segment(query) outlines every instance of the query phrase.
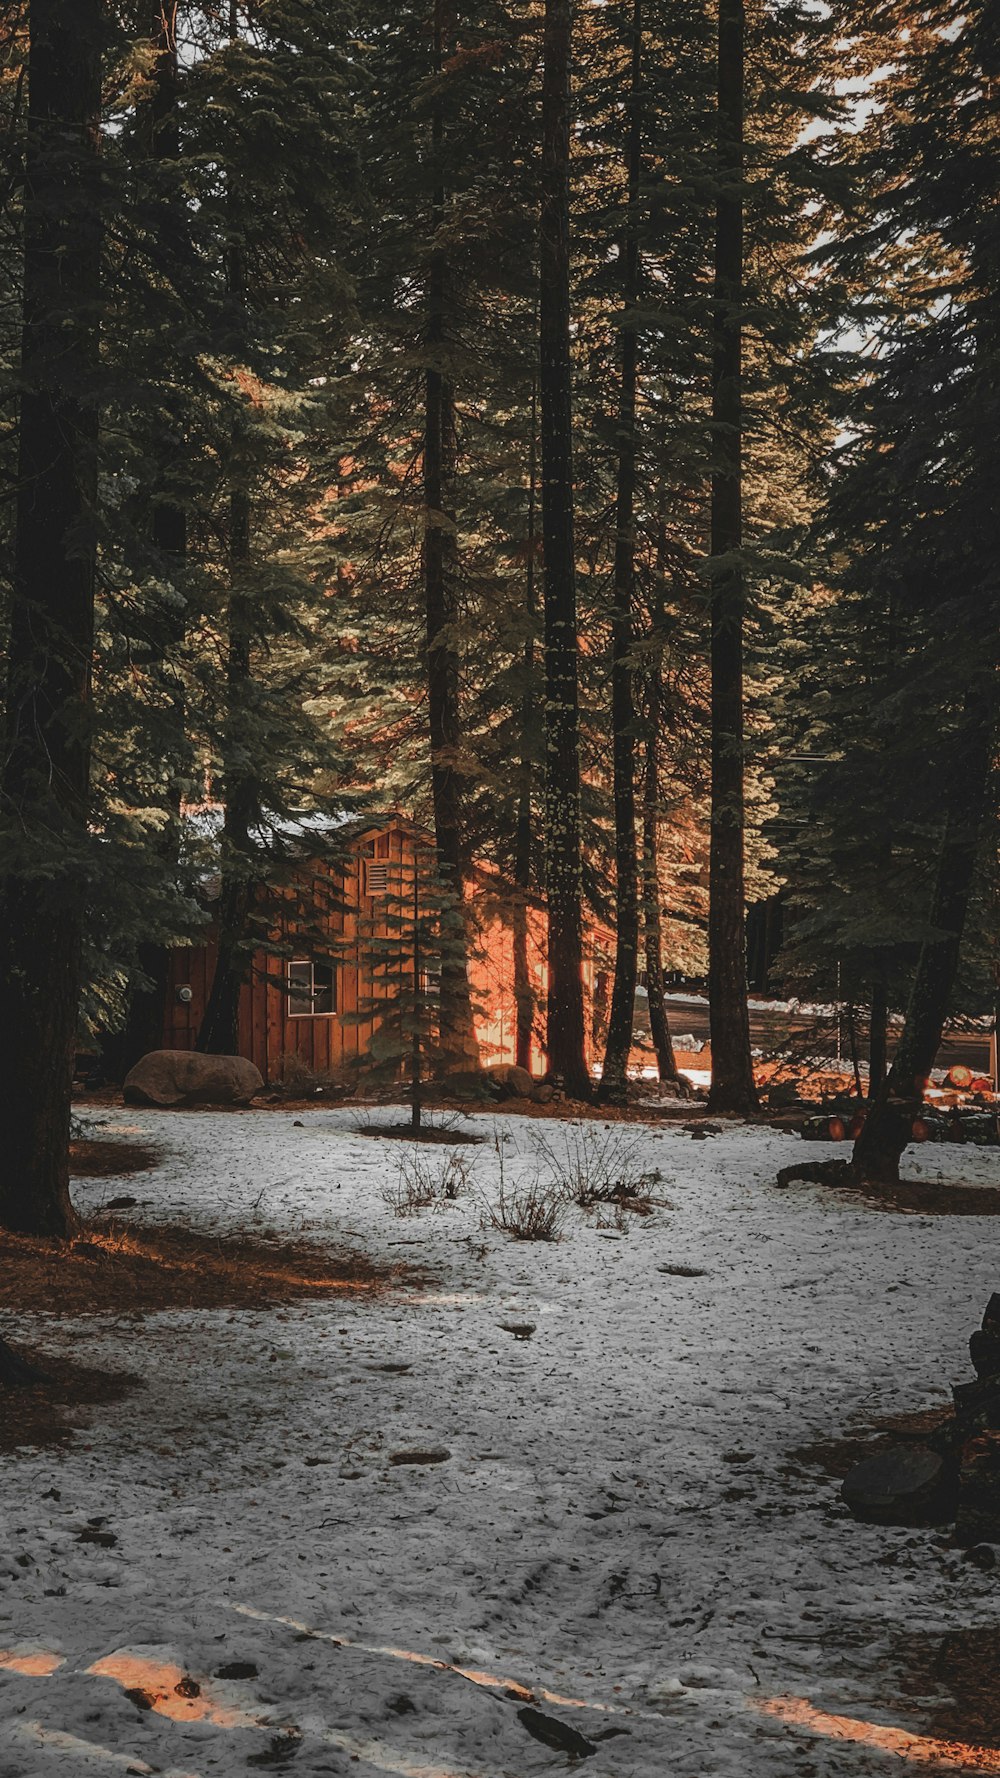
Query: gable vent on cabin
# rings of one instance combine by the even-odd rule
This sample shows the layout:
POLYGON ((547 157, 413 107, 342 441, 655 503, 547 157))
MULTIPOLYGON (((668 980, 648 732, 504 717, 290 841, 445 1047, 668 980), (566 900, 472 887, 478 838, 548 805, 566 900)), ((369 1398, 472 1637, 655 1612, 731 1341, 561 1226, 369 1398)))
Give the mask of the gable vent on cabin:
POLYGON ((364 861, 364 892, 369 897, 385 896, 389 890, 389 862, 369 859, 364 861))

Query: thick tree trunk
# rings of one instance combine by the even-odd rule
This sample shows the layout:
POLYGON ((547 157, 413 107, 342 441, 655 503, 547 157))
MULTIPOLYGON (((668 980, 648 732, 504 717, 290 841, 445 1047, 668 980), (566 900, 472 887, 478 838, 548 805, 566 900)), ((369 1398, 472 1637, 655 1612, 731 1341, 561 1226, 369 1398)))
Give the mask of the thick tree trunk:
POLYGON ((530 1071, 535 1004, 529 973, 528 913, 532 873, 533 832, 532 811, 533 767, 531 743, 535 704, 534 685, 535 663, 537 480, 537 384, 532 385, 525 585, 525 608, 528 624, 522 659, 523 683, 520 714, 521 752, 515 833, 513 935, 514 992, 516 1011, 516 1065, 530 1071))
POLYGON ((545 0, 543 53, 541 199, 539 255, 540 390, 545 643, 545 869, 548 912, 548 967, 547 1046, 549 1067, 572 1097, 589 1097, 584 1030, 578 651, 575 557, 570 328, 569 179, 571 82, 572 0, 545 0))
POLYGON ((29 11, 29 104, 24 174, 24 268, 18 482, 0 814, 11 835, 0 928, 0 1225, 25 1232, 65 1237, 76 1225, 68 1189, 68 1147, 84 910, 82 853, 87 843, 96 533, 101 214, 98 128, 103 7, 100 0, 31 0, 29 11))
POLYGON ((635 309, 640 293, 640 252, 637 232, 641 169, 642 121, 641 97, 643 25, 641 0, 633 0, 628 139, 626 149, 628 221, 621 247, 623 313, 612 624, 612 702, 616 885, 616 943, 614 980, 600 1092, 602 1102, 625 1103, 627 1087, 627 1068, 632 1041, 639 940, 639 896, 636 848, 635 765, 635 717, 632 656, 635 559, 636 433, 639 343, 635 309))
POLYGON ((412 959, 412 985, 414 1014, 410 1061, 410 1125, 415 1135, 420 1131, 422 1120, 423 1086, 422 1051, 419 1010, 424 1002, 424 990, 422 984, 423 961, 420 943, 421 922, 419 861, 415 856, 414 863, 412 906, 413 930, 412 959))
POLYGON ((745 605, 742 508, 743 435, 742 373, 744 89, 744 0, 720 0, 718 31, 718 175, 714 291, 713 422, 717 466, 712 481, 711 694, 712 760, 709 936, 709 992, 712 1057, 711 1109, 747 1115, 756 1108, 747 1001, 744 866, 745 799, 744 792, 743 632, 745 605))
POLYGON ((662 955, 662 921, 660 895, 659 846, 659 739, 661 715, 661 662, 655 659, 649 674, 643 800, 642 891, 643 907, 643 929, 650 1025, 660 1081, 686 1088, 687 1083, 681 1081, 674 1054, 665 1000, 662 955))
POLYGON ((930 915, 934 935, 923 943, 912 987, 903 1033, 881 1093, 871 1107, 853 1151, 852 1164, 860 1180, 877 1186, 898 1183, 900 1158, 911 1139, 913 1120, 921 1105, 924 1087, 937 1053, 953 987, 974 875, 991 757, 992 723, 984 708, 976 730, 962 756, 961 769, 952 779, 930 915))

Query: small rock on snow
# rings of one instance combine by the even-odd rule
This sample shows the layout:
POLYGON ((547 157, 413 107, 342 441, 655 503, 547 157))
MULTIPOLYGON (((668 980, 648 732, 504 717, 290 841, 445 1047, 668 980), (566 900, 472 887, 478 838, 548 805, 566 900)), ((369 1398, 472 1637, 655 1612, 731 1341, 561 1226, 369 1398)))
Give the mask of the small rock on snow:
POLYGON ((588 1740, 576 1730, 553 1717, 529 1706, 518 1711, 518 1719, 529 1733, 537 1740, 548 1746, 577 1758, 594 1754, 597 1750, 596 1744, 588 1740))

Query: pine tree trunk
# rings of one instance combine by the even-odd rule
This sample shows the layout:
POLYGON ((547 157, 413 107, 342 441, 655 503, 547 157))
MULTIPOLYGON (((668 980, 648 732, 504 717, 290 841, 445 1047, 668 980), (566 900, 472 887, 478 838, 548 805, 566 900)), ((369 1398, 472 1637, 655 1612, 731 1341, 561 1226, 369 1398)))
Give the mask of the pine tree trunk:
POLYGON ((848 1047, 854 1081, 856 1098, 860 1101, 864 1097, 860 1067, 860 1055, 858 1042, 856 1008, 853 1000, 847 1002, 845 1011, 848 1037, 848 1047))
POLYGON ((415 853, 412 906, 413 930, 412 959, 413 1025, 410 1062, 410 1123, 414 1135, 420 1131, 422 1121, 423 1081, 420 1012, 424 1003, 422 980, 423 963, 420 942, 420 927, 421 921, 419 859, 415 853))
POLYGON ((744 0, 719 0, 718 45, 718 194, 716 222, 714 296, 713 423, 717 467, 712 480, 711 694, 712 762, 709 939, 709 992, 712 1059, 711 1109, 747 1115, 756 1108, 747 1000, 744 865, 745 802, 744 786, 743 637, 745 603, 742 508, 743 437, 742 370, 744 90, 744 0))
POLYGON ((548 911, 548 967, 547 1046, 549 1067, 572 1097, 589 1098, 590 1085, 585 1056, 583 988, 582 866, 579 739, 578 647, 575 564, 570 325, 569 185, 572 0, 545 0, 542 105, 541 205, 539 254, 540 392, 545 644, 545 870, 548 911))
POLYGON ((643 928, 650 1026, 660 1081, 683 1087, 676 1063, 665 1000, 662 954, 662 921, 660 897, 659 842, 659 738, 661 714, 661 663, 657 659, 649 672, 643 798, 642 894, 643 904, 643 928))
POLYGON ((902 1036, 882 1091, 872 1105, 853 1151, 852 1163, 861 1181, 875 1185, 898 1184, 900 1158, 911 1139, 913 1120, 922 1103, 924 1087, 936 1057, 951 998, 974 875, 991 758, 992 723, 984 708, 962 757, 961 770, 952 778, 930 916, 935 935, 923 943, 913 983, 902 1036))
POLYGON ((4 881, 0 933, 0 1225, 36 1235, 66 1236, 76 1225, 68 1187, 68 1148, 84 911, 80 854, 87 844, 96 537, 101 211, 99 155, 101 0, 31 0, 29 11, 29 102, 23 188, 24 269, 18 481, 0 811, 27 854, 4 881))
POLYGON ((642 121, 641 98, 643 27, 641 0, 633 0, 627 160, 628 223, 621 247, 623 278, 622 356, 619 413, 612 628, 612 702, 616 888, 616 942, 614 980, 600 1091, 602 1102, 626 1103, 627 1069, 632 1042, 639 941, 639 897, 636 839, 634 707, 632 658, 635 573, 636 417, 639 345, 635 308, 640 294, 640 253, 637 232, 641 169, 642 121))
MULTIPOLYGON (((444 249, 436 247, 431 256, 428 279, 427 366, 425 374, 424 498, 425 510, 424 557, 428 703, 432 792, 438 872, 446 898, 441 966, 441 1026, 443 1046, 461 1066, 473 1066, 478 1057, 468 975, 469 940, 462 813, 462 778, 459 766, 461 732, 458 653, 455 645, 457 546, 453 494, 456 458, 455 397, 443 364, 448 342, 449 265, 444 249)), ((444 0, 434 0, 434 54, 436 70, 441 71, 452 26, 444 0)), ((439 166, 444 152, 444 126, 439 108, 432 119, 432 147, 439 166)), ((437 230, 443 229, 446 195, 442 183, 434 193, 434 222, 437 230)))
POLYGON ((531 741, 534 710, 535 642, 533 627, 536 614, 537 432, 537 384, 532 385, 525 588, 525 609, 529 628, 523 648, 522 667, 524 677, 520 713, 521 749, 518 798, 515 831, 513 935, 514 992, 516 1012, 516 1065, 530 1072, 535 1000, 530 981, 528 947, 528 914, 532 869, 532 805, 533 771, 531 741))
POLYGON ((869 1067, 868 1100, 872 1102, 877 1100, 883 1088, 887 1069, 888 985, 887 970, 881 966, 876 966, 872 981, 870 1011, 869 1046, 869 1067))
MULTIPOLYGON (((138 946, 137 965, 150 986, 130 989, 125 1026, 118 1040, 105 1047, 118 1079, 123 1079, 142 1056, 163 1044, 171 951, 163 944, 142 943, 138 946)), ((181 151, 178 117, 179 79, 177 48, 177 0, 152 0, 151 39, 155 52, 148 103, 148 144, 151 157, 162 162, 177 162, 181 151)), ((153 504, 151 528, 153 548, 160 559, 157 570, 173 583, 184 564, 187 546, 187 520, 183 508, 159 498, 153 504)), ((178 262, 187 249, 186 223, 173 202, 161 217, 164 244, 178 262)), ((176 866, 181 797, 179 785, 170 786, 174 819, 165 835, 162 850, 166 866, 176 866)), ((162 660, 183 641, 186 621, 183 610, 161 637, 162 660)), ((184 723, 183 703, 179 704, 179 720, 184 723)))
POLYGON ((170 952, 164 945, 141 942, 137 947, 136 966, 148 980, 150 986, 130 988, 125 1024, 122 1030, 103 1047, 103 1057, 111 1077, 120 1083, 143 1056, 163 1045, 166 1014, 170 952))
MULTIPOLYGON (((217 957, 211 990, 197 1040, 198 1051, 228 1055, 239 1054, 239 1012, 242 989, 251 971, 253 947, 250 924, 258 887, 258 872, 252 828, 259 815, 259 784, 251 763, 252 750, 247 740, 246 715, 252 701, 254 607, 244 585, 251 558, 251 499, 243 478, 247 473, 237 421, 233 442, 233 483, 229 500, 229 554, 230 592, 227 617, 226 706, 223 741, 223 775, 225 806, 222 838, 217 957)), ((227 282, 237 332, 243 326, 247 294, 244 249, 238 218, 234 215, 227 257, 227 282)), ((236 6, 231 4, 231 34, 235 36, 238 23, 236 6)))
POLYGON ((248 598, 238 585, 250 555, 250 501, 243 489, 235 489, 230 498, 230 553, 233 582, 228 611, 227 710, 224 744, 224 785, 225 805, 221 852, 221 878, 217 920, 218 948, 211 990, 197 1040, 198 1051, 231 1056, 239 1053, 239 1013, 242 990, 251 970, 253 946, 249 928, 258 886, 251 828, 258 813, 258 786, 251 768, 247 767, 242 724, 252 681, 253 608, 248 598))

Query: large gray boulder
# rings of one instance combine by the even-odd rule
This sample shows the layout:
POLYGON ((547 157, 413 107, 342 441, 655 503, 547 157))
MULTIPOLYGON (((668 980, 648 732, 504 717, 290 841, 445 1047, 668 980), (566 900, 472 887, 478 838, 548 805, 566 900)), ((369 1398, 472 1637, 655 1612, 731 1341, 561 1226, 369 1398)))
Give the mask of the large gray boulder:
POLYGON ((123 1090, 126 1104, 170 1107, 182 1104, 246 1104, 264 1088, 263 1078, 254 1064, 243 1057, 211 1055, 179 1050, 159 1050, 147 1053, 126 1076, 123 1090))
POLYGON ((484 1069, 484 1077, 492 1094, 499 1099, 514 1098, 530 1099, 533 1095, 535 1084, 529 1072, 515 1064, 498 1064, 484 1069))
POLYGON ((940 1454, 923 1444, 892 1446, 864 1459, 851 1470, 842 1486, 842 1497, 855 1517, 869 1522, 903 1525, 923 1525, 937 1523, 950 1516, 946 1466, 940 1454))

